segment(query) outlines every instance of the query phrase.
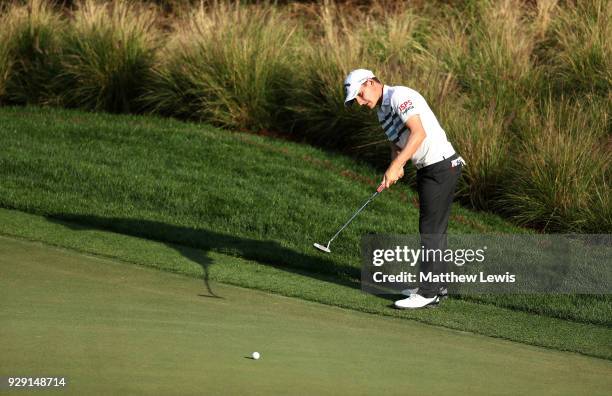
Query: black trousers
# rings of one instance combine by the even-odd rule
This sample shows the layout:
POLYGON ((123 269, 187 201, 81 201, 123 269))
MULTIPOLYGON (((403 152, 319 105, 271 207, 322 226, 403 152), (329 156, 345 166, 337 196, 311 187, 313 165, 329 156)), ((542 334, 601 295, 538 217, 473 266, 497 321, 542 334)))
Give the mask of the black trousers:
MULTIPOLYGON (((420 276, 429 273, 438 274, 447 272, 448 263, 443 260, 443 253, 447 246, 447 233, 448 223, 457 182, 461 174, 462 164, 452 167, 451 161, 459 157, 455 153, 452 157, 417 170, 417 188, 419 196, 420 213, 419 218, 419 228, 422 249, 427 253, 428 250, 439 250, 423 257, 420 263, 420 276)), ((431 281, 420 281, 418 294, 430 298, 438 294, 439 289, 447 284, 431 281)))

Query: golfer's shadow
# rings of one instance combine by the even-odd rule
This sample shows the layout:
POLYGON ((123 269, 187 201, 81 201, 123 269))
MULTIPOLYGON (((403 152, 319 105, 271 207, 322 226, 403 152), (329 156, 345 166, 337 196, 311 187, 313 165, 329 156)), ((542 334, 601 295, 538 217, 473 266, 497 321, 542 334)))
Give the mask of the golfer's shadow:
MULTIPOLYGON (((205 287, 208 294, 198 294, 202 297, 223 298, 215 293, 212 289, 209 280, 210 274, 209 267, 213 264, 213 260, 209 257, 202 250, 176 244, 169 243, 165 243, 166 246, 174 249, 186 258, 202 267, 202 278, 205 287)), ((101 227, 93 224, 81 223, 77 218, 73 218, 69 221, 62 215, 54 216, 47 216, 47 219, 57 224, 60 224, 72 230, 79 231, 83 231, 95 229, 105 229, 105 227, 101 227)), ((81 216, 83 218, 90 216, 81 216)))
POLYGON ((186 258, 202 267, 202 278, 208 294, 199 296, 220 298, 212 289, 209 282, 210 268, 214 263, 208 254, 212 251, 253 261, 287 271, 353 288, 359 288, 360 273, 358 268, 339 264, 323 258, 297 252, 285 247, 274 241, 265 241, 232 236, 203 229, 196 229, 147 220, 120 218, 110 218, 88 215, 77 215, 56 214, 46 216, 48 220, 74 230, 100 229, 154 240, 174 249, 186 258))

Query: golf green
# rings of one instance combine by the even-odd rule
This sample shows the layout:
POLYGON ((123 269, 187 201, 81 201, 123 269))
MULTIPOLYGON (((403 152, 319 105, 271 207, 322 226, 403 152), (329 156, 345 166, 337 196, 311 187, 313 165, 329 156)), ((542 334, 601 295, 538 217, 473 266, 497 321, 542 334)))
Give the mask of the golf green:
POLYGON ((444 392, 459 394, 609 394, 612 389, 612 362, 427 325, 411 321, 371 315, 215 283, 210 286, 216 296, 211 296, 202 281, 115 261, 88 256, 35 243, 0 237, 0 337, 1 343, 0 376, 64 376, 69 381, 64 391, 77 394, 437 394, 444 392), (258 361, 248 358, 256 350, 263 356, 258 361))

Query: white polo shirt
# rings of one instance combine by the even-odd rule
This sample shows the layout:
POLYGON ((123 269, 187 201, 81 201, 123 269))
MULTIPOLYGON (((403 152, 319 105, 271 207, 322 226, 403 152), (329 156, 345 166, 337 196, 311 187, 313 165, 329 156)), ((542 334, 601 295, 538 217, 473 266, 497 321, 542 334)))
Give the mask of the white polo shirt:
POLYGON ((391 87, 384 84, 382 103, 377 112, 379 121, 389 140, 393 142, 400 148, 404 148, 410 135, 410 131, 405 122, 413 115, 419 115, 426 135, 424 140, 411 159, 414 166, 418 169, 443 160, 452 156, 456 152, 448 140, 445 132, 440 125, 437 119, 425 100, 417 91, 403 86, 397 86, 391 87))

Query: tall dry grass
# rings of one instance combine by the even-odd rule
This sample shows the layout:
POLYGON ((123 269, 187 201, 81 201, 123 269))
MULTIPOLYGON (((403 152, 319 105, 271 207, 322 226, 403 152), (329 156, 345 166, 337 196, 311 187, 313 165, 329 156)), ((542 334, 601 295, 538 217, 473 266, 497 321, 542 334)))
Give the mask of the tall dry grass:
POLYGON ((212 6, 201 4, 184 18, 177 19, 156 64, 153 79, 143 99, 153 111, 168 115, 192 119, 203 120, 225 127, 254 130, 263 129, 275 129, 282 111, 287 89, 292 86, 291 77, 301 61, 296 57, 293 39, 297 28, 288 21, 286 13, 274 6, 245 6, 216 1, 212 6))
POLYGON ((157 14, 153 8, 134 4, 126 0, 115 0, 111 2, 102 2, 94 0, 83 0, 77 3, 77 7, 72 16, 70 26, 62 40, 63 54, 61 62, 61 70, 57 78, 61 82, 63 103, 67 106, 114 112, 127 112, 139 110, 138 102, 151 73, 159 40, 159 32, 155 23, 157 14))
MULTIPOLYGON (((12 42, 12 33, 11 29, 2 29, 0 32, 0 104, 1 104, 6 95, 6 86, 12 71, 13 61, 11 54, 10 46, 12 42)), ((6 13, 5 6, 0 6, 0 26, 8 26, 9 22, 7 18, 11 18, 6 13)))
POLYGON ((61 48, 60 35, 65 27, 57 11, 53 8, 53 4, 46 0, 30 0, 25 3, 14 2, 4 6, 0 18, 2 25, 0 36, 0 96, 5 102, 21 104, 31 103, 40 104, 57 104, 56 86, 54 76, 58 74, 61 48))
POLYGON ((550 67, 552 80, 558 92, 569 93, 584 93, 593 92, 602 96, 609 96, 612 80, 612 16, 612 2, 605 0, 571 0, 563 7, 558 7, 556 16, 551 22, 552 28, 546 53, 550 67))
POLYGON ((503 117, 492 104, 489 108, 475 113, 465 108, 452 108, 447 112, 441 113, 438 117, 445 121, 448 136, 454 147, 467 162, 467 166, 462 170, 463 175, 459 182, 457 194, 462 200, 474 207, 489 210, 494 210, 499 200, 503 195, 505 185, 508 181, 508 176, 513 172, 511 159, 512 139, 507 130, 508 124, 503 117))
POLYGON ((522 2, 510 0, 484 0, 473 2, 473 6, 459 13, 456 8, 449 8, 446 14, 447 23, 441 24, 430 44, 438 59, 443 63, 445 68, 455 76, 463 92, 469 99, 467 103, 473 111, 486 111, 493 105, 496 112, 508 118, 529 97, 539 95, 545 88, 542 70, 533 63, 534 52, 544 32, 548 31, 554 1, 541 1, 538 9, 531 9, 522 2), (545 8, 542 4, 549 4, 545 8))
POLYGON ((612 161, 610 154, 610 137, 602 133, 609 122, 606 114, 601 114, 599 104, 589 99, 580 104, 566 99, 552 100, 548 98, 543 105, 542 114, 531 114, 529 133, 517 148, 513 162, 513 171, 509 176, 508 185, 501 188, 504 192, 500 200, 500 208, 520 224, 539 228, 551 232, 576 232, 609 233, 612 229, 612 203, 611 199, 612 161))

